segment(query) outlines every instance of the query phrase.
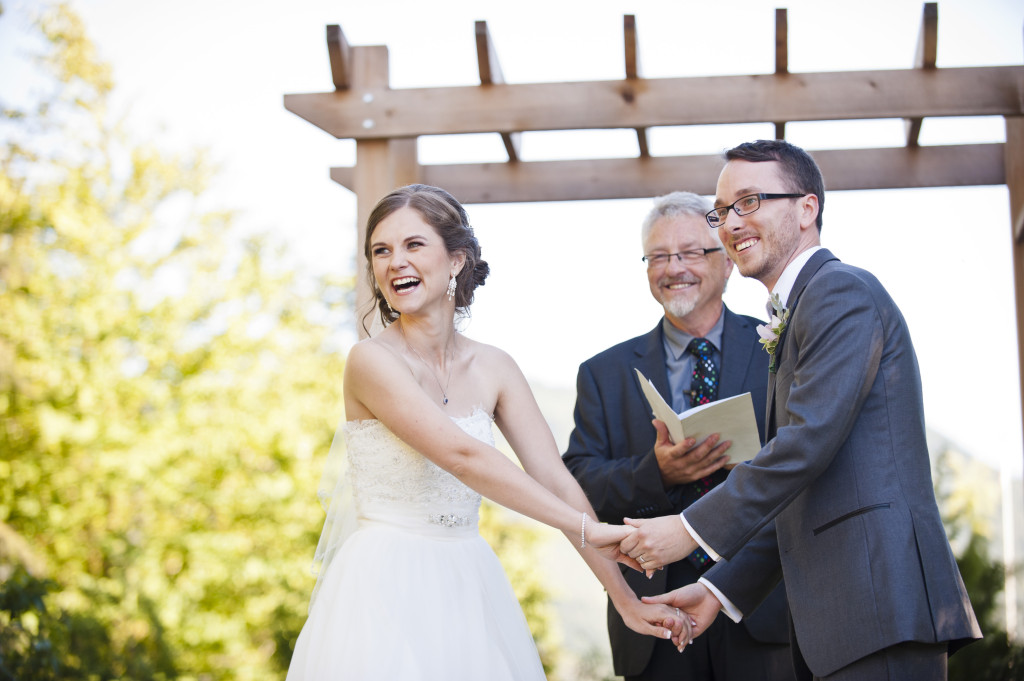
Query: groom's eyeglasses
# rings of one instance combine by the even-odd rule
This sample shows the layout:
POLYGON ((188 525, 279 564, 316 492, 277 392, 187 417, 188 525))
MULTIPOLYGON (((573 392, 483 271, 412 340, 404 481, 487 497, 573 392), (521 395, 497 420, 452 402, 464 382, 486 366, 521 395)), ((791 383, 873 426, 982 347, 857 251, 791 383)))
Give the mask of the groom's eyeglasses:
POLYGON ((721 247, 705 248, 690 250, 674 253, 646 255, 642 257, 642 261, 646 262, 649 269, 655 269, 667 266, 673 257, 676 257, 678 261, 690 264, 695 264, 699 262, 710 253, 721 251, 721 247))
POLYGON ((804 197, 807 193, 757 193, 744 196, 738 199, 730 205, 716 208, 706 214, 706 220, 711 228, 717 228, 725 221, 730 209, 734 211, 737 216, 744 216, 759 210, 761 200, 766 200, 804 197))

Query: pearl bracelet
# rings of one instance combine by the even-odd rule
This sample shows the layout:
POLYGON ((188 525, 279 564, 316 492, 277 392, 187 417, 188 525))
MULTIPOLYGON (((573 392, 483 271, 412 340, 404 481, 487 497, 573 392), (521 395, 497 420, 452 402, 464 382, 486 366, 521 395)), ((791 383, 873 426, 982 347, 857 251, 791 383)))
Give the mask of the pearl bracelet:
POLYGON ((585 530, 587 518, 587 514, 585 512, 582 514, 581 525, 581 540, 580 549, 585 548, 586 544, 585 530))

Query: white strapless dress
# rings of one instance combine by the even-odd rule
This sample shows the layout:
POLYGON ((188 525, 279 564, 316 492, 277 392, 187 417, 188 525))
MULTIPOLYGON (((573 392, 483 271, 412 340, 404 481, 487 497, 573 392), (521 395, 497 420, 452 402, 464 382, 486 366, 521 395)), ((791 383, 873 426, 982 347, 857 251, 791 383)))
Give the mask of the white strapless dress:
MULTIPOLYGON (((517 600, 497 557, 477 531, 480 496, 405 444, 376 420, 350 421, 343 427, 359 525, 327 566, 307 620, 297 640, 287 677, 288 681, 358 680, 445 681, 516 681, 545 679, 538 653, 517 600)), ((454 420, 465 432, 493 445, 492 419, 481 410, 471 416, 454 420)))

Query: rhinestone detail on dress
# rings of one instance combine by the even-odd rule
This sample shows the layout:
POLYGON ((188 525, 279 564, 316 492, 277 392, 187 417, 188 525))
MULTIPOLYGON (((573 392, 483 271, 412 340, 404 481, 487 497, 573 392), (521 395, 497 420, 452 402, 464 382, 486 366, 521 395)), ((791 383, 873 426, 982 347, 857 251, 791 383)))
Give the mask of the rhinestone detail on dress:
POLYGON ((466 516, 451 514, 429 514, 427 519, 430 523, 447 527, 466 526, 470 524, 470 518, 466 516))

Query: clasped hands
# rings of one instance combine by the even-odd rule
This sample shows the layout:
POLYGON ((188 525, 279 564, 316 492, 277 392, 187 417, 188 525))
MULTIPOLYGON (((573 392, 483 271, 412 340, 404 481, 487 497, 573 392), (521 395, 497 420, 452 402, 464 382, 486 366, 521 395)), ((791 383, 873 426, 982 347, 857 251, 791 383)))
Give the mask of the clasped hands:
MULTIPOLYGON (((654 571, 683 558, 697 548, 697 544, 686 530, 678 514, 648 519, 625 519, 626 525, 595 525, 588 534, 587 542, 602 552, 605 556, 652 576, 654 571)), ((703 584, 695 583, 658 596, 642 598, 644 604, 667 608, 659 611, 644 611, 634 616, 650 625, 661 625, 656 636, 662 636, 664 630, 669 630, 674 645, 681 651, 692 639, 705 631, 720 610, 722 604, 703 584)), ((615 604, 629 627, 641 633, 652 633, 638 628, 635 620, 631 622, 627 609, 615 604)))
MULTIPOLYGON (((697 547, 678 514, 649 519, 624 519, 626 525, 603 525, 593 529, 588 541, 608 557, 647 574, 648 578, 657 570, 690 554, 697 547)), ((719 442, 719 434, 712 434, 699 443, 691 437, 677 444, 672 442, 665 424, 656 418, 653 423, 657 433, 654 449, 661 475, 666 485, 684 484, 705 477, 722 468, 731 468, 726 453, 731 441, 719 442)), ((648 627, 657 623, 670 631, 673 642, 680 651, 711 624, 721 608, 719 599, 703 584, 695 583, 659 596, 642 598, 644 604, 671 608, 671 616, 661 611, 664 618, 660 623, 647 617, 642 618, 648 627)), ((628 607, 615 604, 627 625, 641 633, 652 633, 638 628, 623 611, 628 607)), ((657 635, 662 635, 663 629, 658 629, 657 635)))

